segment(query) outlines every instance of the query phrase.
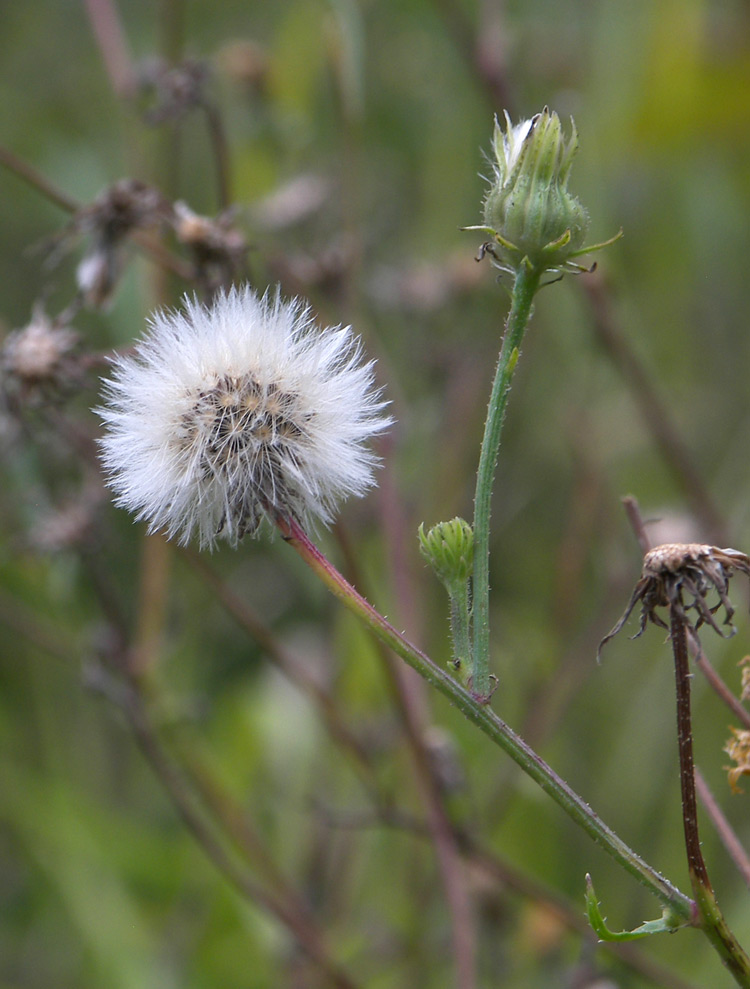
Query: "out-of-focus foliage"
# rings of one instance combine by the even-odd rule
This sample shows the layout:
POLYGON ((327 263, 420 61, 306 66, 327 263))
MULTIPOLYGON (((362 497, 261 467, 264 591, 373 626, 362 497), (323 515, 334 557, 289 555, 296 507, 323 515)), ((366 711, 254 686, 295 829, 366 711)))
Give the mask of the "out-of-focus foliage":
MULTIPOLYGON (((624 228, 624 238, 601 256, 599 272, 542 290, 514 384, 499 461, 492 556, 494 705, 642 856, 685 889, 670 656, 658 631, 612 643, 597 668, 595 646, 623 609, 639 570, 639 552, 619 504, 622 494, 637 495, 654 542, 684 539, 750 548, 750 333, 750 166, 750 8, 743 2, 576 0, 328 0, 145 4, 122 0, 118 7, 130 54, 142 73, 159 57, 189 56, 207 64, 209 105, 222 115, 235 224, 248 239, 251 281, 308 296, 324 322, 354 323, 377 367, 399 425, 381 446, 380 489, 344 512, 342 540, 325 534, 324 547, 392 620, 441 663, 450 660, 445 595, 419 557, 416 526, 470 514, 478 447, 508 296, 487 261, 476 265, 477 237, 458 228, 480 222, 494 112, 527 117, 545 104, 575 119, 581 142, 570 187, 590 211, 593 242, 624 228), (675 464, 665 416, 690 464, 675 464), (662 405, 649 406, 635 364, 662 405), (616 343, 603 332, 602 299, 616 343)), ((110 505, 92 466, 100 360, 62 396, 11 395, 2 408, 0 522, 0 982, 21 989, 125 989, 329 985, 281 923, 234 888, 205 857, 137 745, 116 663, 136 652, 156 731, 176 761, 195 760, 245 809, 269 857, 312 912, 332 955, 358 985, 381 989, 453 986, 449 909, 393 684, 372 642, 326 596, 279 538, 223 550, 202 561, 223 583, 221 593, 191 557, 150 538, 110 505), (228 591, 259 615, 280 647, 323 688, 364 753, 359 761, 328 729, 320 709, 221 606, 228 591)), ((636 927, 659 908, 453 709, 412 683, 452 821, 466 839, 467 883, 475 908, 481 987, 732 985, 705 941, 693 932, 639 942, 636 967, 568 927, 583 918, 584 874, 591 871, 612 928, 636 927), (569 913, 554 911, 535 883, 563 897, 569 913)), ((222 211, 209 115, 200 109, 153 124, 154 95, 116 96, 88 16, 109 3, 37 0, 1 8, 0 143, 83 206, 121 177, 138 178, 211 217, 222 211)), ((85 237, 48 247, 71 217, 11 169, 0 169, 3 271, 0 316, 5 334, 30 322, 36 302, 55 315, 71 302, 85 237)), ((154 305, 175 304, 188 286, 135 250, 106 311, 82 310, 73 320, 83 352, 102 355, 132 343, 154 305)), ((748 795, 731 795, 724 770, 728 712, 697 676, 694 691, 696 759, 741 839, 750 840, 748 795)), ((723 909, 741 941, 750 943, 748 892, 706 821, 703 848, 723 909)), ((737 693, 750 630, 738 585, 737 637, 703 639, 711 660, 737 693)), ((248 872, 263 886, 269 879, 257 862, 248 872)))

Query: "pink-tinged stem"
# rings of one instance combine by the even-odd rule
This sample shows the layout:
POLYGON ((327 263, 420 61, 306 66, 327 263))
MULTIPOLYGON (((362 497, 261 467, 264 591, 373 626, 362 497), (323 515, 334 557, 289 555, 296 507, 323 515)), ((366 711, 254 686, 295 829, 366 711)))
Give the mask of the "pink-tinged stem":
POLYGON ((547 793, 553 798, 572 819, 598 843, 627 871, 636 878, 687 924, 694 920, 693 902, 628 847, 595 813, 583 799, 532 749, 484 703, 479 700, 400 633, 359 594, 321 553, 295 521, 290 519, 277 519, 276 524, 284 538, 299 554, 338 599, 372 630, 374 634, 445 696, 490 739, 512 757, 517 764, 547 793))

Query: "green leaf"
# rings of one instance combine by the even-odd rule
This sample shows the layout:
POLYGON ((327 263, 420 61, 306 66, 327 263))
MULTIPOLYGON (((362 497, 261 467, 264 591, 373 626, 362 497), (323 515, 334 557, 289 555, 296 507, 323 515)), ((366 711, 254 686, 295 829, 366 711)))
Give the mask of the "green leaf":
POLYGON ((685 921, 680 919, 669 906, 665 908, 660 919, 644 922, 641 926, 631 931, 612 932, 606 925, 605 920, 601 913, 590 875, 586 874, 586 910, 589 922, 593 930, 602 941, 629 941, 638 939, 649 935, 661 933, 674 933, 679 927, 688 926, 685 921))

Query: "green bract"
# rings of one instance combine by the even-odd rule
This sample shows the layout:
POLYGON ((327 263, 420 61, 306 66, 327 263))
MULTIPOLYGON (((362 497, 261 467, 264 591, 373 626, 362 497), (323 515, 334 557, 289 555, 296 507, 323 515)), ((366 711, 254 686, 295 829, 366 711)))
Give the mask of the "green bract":
POLYGON ((419 528, 418 533, 421 555, 432 567, 439 579, 449 588, 456 583, 466 582, 471 575, 473 567, 473 545, 474 539, 472 527, 464 520, 457 517, 450 521, 438 523, 425 534, 423 523, 419 528))
POLYGON ((588 225, 588 214, 578 199, 568 191, 567 184, 578 141, 575 125, 571 119, 571 136, 565 139, 558 115, 545 107, 539 114, 514 126, 505 112, 505 131, 496 117, 493 144, 494 155, 492 184, 484 203, 484 226, 466 228, 481 230, 491 235, 492 239, 485 247, 502 269, 515 272, 523 263, 539 271, 582 270, 571 260, 605 245, 583 247, 588 225))

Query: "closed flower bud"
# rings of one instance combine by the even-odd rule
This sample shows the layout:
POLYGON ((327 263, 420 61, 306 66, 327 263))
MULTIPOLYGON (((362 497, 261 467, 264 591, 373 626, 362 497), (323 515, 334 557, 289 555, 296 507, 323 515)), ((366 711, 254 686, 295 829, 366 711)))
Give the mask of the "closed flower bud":
POLYGON ((578 141, 574 123, 569 141, 564 139, 559 116, 546 108, 540 113, 513 128, 506 114, 507 131, 503 132, 497 120, 493 139, 495 176, 484 205, 484 217, 487 227, 494 229, 512 248, 501 243, 501 250, 507 253, 509 262, 514 266, 526 256, 534 267, 558 267, 583 245, 589 219, 581 203, 567 191, 567 181, 578 141))
POLYGON ((505 112, 506 130, 496 118, 493 142, 494 159, 491 186, 484 203, 484 225, 465 229, 483 230, 494 238, 483 248, 494 257, 502 269, 515 273, 523 263, 541 271, 582 270, 571 260, 605 245, 583 247, 588 225, 588 215, 581 203, 567 189, 572 162, 578 147, 578 139, 575 124, 571 121, 572 132, 569 138, 564 137, 558 115, 545 107, 541 113, 514 126, 505 112))
POLYGON ((464 520, 457 517, 450 521, 438 523, 425 534, 423 523, 419 528, 418 535, 421 555, 431 566, 440 580, 449 590, 458 583, 464 583, 470 578, 473 568, 473 549, 474 537, 472 527, 464 520))

